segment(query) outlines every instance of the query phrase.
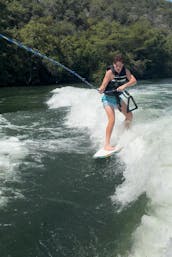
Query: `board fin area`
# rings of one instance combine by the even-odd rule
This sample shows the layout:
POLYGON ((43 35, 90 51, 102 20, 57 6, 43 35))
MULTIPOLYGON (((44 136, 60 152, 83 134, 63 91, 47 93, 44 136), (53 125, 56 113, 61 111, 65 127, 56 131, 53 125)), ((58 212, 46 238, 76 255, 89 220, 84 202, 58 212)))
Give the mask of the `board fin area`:
POLYGON ((121 151, 122 147, 116 146, 114 150, 109 150, 111 151, 106 150, 103 148, 102 148, 96 152, 93 156, 94 159, 101 158, 105 158, 109 157, 114 154, 117 153, 119 153, 121 151))

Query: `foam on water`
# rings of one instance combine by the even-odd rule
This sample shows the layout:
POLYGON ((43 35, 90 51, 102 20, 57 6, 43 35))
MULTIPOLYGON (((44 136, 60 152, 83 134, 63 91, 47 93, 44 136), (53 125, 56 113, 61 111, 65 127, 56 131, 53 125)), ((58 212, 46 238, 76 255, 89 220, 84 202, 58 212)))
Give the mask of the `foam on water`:
MULTIPOLYGON (((167 94, 169 98, 170 93, 169 89, 170 85, 165 85, 164 90, 158 86, 153 88, 149 87, 149 91, 145 90, 134 90, 134 96, 140 100, 139 110, 135 112, 135 119, 132 129, 128 131, 123 131, 121 124, 123 117, 118 111, 116 114, 116 126, 112 138, 113 143, 117 142, 124 147, 118 155, 123 163, 125 163, 125 169, 123 175, 125 179, 122 184, 118 186, 116 191, 111 197, 112 201, 120 203, 121 207, 125 207, 132 202, 138 199, 141 194, 146 193, 149 200, 149 205, 147 209, 147 213, 142 218, 141 223, 133 234, 133 246, 129 257, 167 257, 172 256, 172 174, 172 168, 171 149, 172 141, 171 137, 172 133, 172 120, 167 103, 170 99, 163 101, 161 95, 163 92, 163 97, 167 94), (155 99, 155 108, 153 105, 153 99, 155 99)), ((77 126, 77 129, 87 128, 94 146, 100 147, 103 144, 106 124, 106 116, 101 104, 100 97, 96 90, 73 88, 72 86, 53 90, 53 97, 47 102, 50 108, 70 107, 69 111, 66 118, 66 125, 72 128, 77 126)))
MULTIPOLYGON (((143 152, 139 159, 136 161, 137 165, 128 164, 124 174, 125 181, 117 190, 114 196, 114 200, 120 200, 124 205, 128 202, 131 192, 133 193, 133 200, 135 200, 139 191, 145 192, 150 201, 147 215, 144 215, 140 225, 133 235, 134 241, 132 252, 130 256, 134 257, 141 256, 159 257, 166 256, 168 253, 169 243, 171 239, 172 235, 172 168, 171 151, 170 146, 172 145, 171 134, 172 130, 171 117, 168 115, 147 125, 147 129, 141 128, 143 132, 145 145, 143 148, 143 152)), ((135 151, 140 151, 137 147, 135 151)), ((131 155, 127 154, 130 159, 131 155)))
POLYGON ((5 206, 3 205, 7 204, 8 200, 13 197, 20 197, 22 196, 19 191, 16 190, 11 187, 6 185, 6 184, 10 182, 19 181, 20 179, 20 174, 18 169, 21 162, 26 155, 27 151, 23 143, 16 137, 9 137, 2 132, 4 126, 6 127, 10 126, 11 128, 11 125, 4 117, 0 116, 0 131, 1 135, 0 144, 0 207, 5 206))

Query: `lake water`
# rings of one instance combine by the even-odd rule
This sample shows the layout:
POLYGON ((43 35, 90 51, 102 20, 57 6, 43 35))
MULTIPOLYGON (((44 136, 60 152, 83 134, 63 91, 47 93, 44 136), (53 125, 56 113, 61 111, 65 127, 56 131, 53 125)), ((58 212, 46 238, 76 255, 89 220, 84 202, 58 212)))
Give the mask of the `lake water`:
POLYGON ((172 251, 172 138, 172 80, 154 82, 140 83, 129 90, 139 106, 138 110, 134 111, 134 121, 131 129, 124 131, 123 126, 123 116, 117 110, 116 117, 116 126, 113 132, 112 140, 113 144, 119 143, 123 148, 119 153, 107 159, 95 160, 91 156, 103 145, 106 123, 106 116, 101 101, 101 96, 96 90, 76 85, 56 87, 58 86, 0 88, 0 189, 0 257, 172 257, 172 251))

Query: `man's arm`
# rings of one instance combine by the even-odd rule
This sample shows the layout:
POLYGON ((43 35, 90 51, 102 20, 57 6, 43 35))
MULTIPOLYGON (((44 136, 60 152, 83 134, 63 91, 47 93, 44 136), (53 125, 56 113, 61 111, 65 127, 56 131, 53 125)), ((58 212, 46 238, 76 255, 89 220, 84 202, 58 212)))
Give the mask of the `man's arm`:
POLYGON ((121 86, 117 88, 117 91, 122 91, 126 89, 128 87, 135 85, 137 82, 136 78, 131 73, 127 68, 126 71, 126 77, 127 75, 128 82, 121 86))
POLYGON ((101 85, 100 86, 98 90, 100 93, 103 93, 106 87, 111 80, 112 71, 110 70, 108 70, 108 72, 107 70, 101 85))

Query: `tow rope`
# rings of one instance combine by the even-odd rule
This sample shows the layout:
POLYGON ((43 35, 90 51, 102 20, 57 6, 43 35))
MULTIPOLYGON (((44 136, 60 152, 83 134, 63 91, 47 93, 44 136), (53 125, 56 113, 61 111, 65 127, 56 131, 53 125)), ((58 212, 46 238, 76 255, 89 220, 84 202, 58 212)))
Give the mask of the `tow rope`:
POLYGON ((72 70, 66 66, 55 60, 49 57, 44 54, 41 53, 37 50, 35 50, 14 39, 8 37, 1 34, 0 33, 0 38, 2 38, 10 43, 17 45, 18 47, 24 49, 28 52, 32 53, 34 55, 49 61, 54 64, 58 66, 59 66, 64 69, 78 78, 83 82, 89 86, 93 88, 94 86, 76 72, 72 70))

